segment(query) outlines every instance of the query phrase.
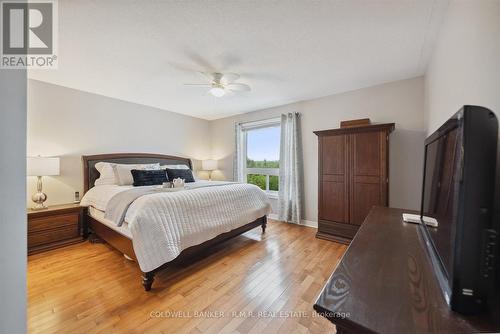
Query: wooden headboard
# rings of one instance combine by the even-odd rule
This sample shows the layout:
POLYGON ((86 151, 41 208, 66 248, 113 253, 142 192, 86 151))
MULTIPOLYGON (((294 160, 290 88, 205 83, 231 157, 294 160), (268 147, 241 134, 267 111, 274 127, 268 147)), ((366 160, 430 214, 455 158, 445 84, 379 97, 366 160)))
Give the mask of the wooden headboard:
POLYGON ((158 154, 144 153, 115 153, 111 154, 107 154, 82 156, 84 181, 84 193, 94 186, 95 181, 100 175, 94 165, 99 162, 107 162, 125 164, 160 163, 161 165, 172 164, 185 164, 192 170, 192 164, 190 159, 181 157, 158 154))

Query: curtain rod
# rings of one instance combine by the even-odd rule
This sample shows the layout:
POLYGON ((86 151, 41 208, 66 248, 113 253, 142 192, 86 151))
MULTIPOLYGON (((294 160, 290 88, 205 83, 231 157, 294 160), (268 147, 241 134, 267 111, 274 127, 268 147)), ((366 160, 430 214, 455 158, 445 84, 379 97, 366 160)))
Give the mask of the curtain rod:
POLYGON ((286 114, 295 114, 301 116, 301 113, 299 112, 292 112, 288 113, 281 113, 280 116, 273 117, 261 119, 255 120, 244 121, 236 122, 234 123, 240 125, 246 123, 261 122, 270 120, 279 118, 281 115, 286 114))

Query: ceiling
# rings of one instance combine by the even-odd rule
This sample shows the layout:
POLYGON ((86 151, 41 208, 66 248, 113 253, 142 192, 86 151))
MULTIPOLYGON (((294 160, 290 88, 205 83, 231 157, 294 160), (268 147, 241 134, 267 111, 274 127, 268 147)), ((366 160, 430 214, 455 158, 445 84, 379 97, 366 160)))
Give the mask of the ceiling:
POLYGON ((59 0, 59 66, 57 70, 30 70, 30 78, 123 100, 210 120, 270 107, 418 76, 424 73, 448 0, 282 0, 268 1, 247 0, 209 1, 203 0, 181 1, 135 1, 59 0), (196 71, 234 72, 241 75, 239 82, 250 84, 252 91, 229 97, 215 98, 199 87, 185 87, 184 83, 203 83, 207 80, 196 71))

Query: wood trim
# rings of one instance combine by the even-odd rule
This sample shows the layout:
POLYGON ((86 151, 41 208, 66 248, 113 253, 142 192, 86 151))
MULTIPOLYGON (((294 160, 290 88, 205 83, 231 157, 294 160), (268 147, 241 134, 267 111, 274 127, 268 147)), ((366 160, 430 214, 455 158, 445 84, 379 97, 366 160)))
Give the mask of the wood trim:
POLYGON ((28 230, 28 234, 62 229, 79 224, 80 216, 80 212, 75 212, 73 213, 64 213, 56 216, 58 217, 53 219, 53 216, 49 216, 33 218, 29 218, 28 230))
POLYGON ((360 226, 356 224, 339 222, 330 220, 319 219, 318 224, 318 232, 320 233, 329 234, 351 239, 355 236, 360 226))
POLYGON ((324 174, 323 177, 323 181, 326 182, 336 182, 341 183, 345 182, 345 174, 341 175, 337 174, 324 174))
POLYGON ((66 204, 62 205, 50 206, 46 209, 38 210, 27 209, 27 214, 29 219, 38 218, 42 218, 57 215, 68 214, 77 212, 81 212, 82 208, 79 204, 75 204, 66 204))
POLYGON ((150 158, 167 159, 183 161, 192 169, 192 161, 188 158, 168 155, 149 153, 109 153, 111 154, 106 154, 92 155, 82 156, 83 167, 84 187, 84 194, 89 190, 89 161, 97 161, 101 160, 104 161, 112 159, 133 158, 150 158))
POLYGON ((345 164, 344 168, 345 168, 344 190, 345 192, 344 197, 344 201, 345 223, 349 223, 353 216, 351 212, 349 202, 350 204, 350 195, 351 191, 350 186, 351 188, 350 182, 352 170, 351 162, 351 150, 349 147, 351 144, 351 138, 349 135, 345 135, 344 141, 345 149, 344 147, 345 152, 344 154, 345 164))
MULTIPOLYGON (((323 181, 322 183, 323 173, 322 160, 318 158, 318 173, 317 177, 318 187, 318 201, 317 205, 318 215, 318 220, 321 216, 322 211, 323 212, 322 206, 323 200, 323 181)), ((323 142, 323 138, 318 138, 318 157, 322 157, 323 142)))
POLYGON ((67 239, 59 241, 41 245, 29 247, 31 248, 28 251, 28 255, 38 254, 39 253, 69 245, 80 243, 84 241, 82 237, 74 237, 76 238, 67 239))
POLYGON ((380 160, 380 181, 379 179, 380 185, 380 198, 383 205, 388 206, 388 165, 389 167, 387 149, 388 140, 387 142, 388 132, 381 132, 379 135, 380 155, 381 159, 380 160))
POLYGON ((349 155, 348 164, 350 173, 348 181, 349 199, 348 205, 349 209, 349 224, 353 225, 354 213, 354 206, 351 204, 354 203, 354 185, 353 176, 355 175, 354 170, 356 165, 355 161, 354 148, 356 144, 356 137, 350 133, 347 137, 349 137, 349 149, 348 147, 349 155))
POLYGON ((316 237, 320 239, 336 242, 347 245, 349 245, 351 241, 351 239, 340 236, 324 233, 318 231, 316 234, 316 237))
POLYGON ((395 127, 395 123, 384 123, 380 124, 373 124, 364 126, 354 127, 340 128, 327 130, 313 131, 318 136, 327 136, 345 134, 350 134, 358 132, 381 131, 385 131, 389 133, 393 131, 395 127))
POLYGON ((132 240, 126 237, 114 230, 95 219, 89 215, 87 216, 88 225, 95 235, 101 239, 105 241, 110 245, 122 253, 137 261, 137 258, 133 249, 133 245, 132 240))
POLYGON ((340 127, 343 128, 348 128, 362 126, 367 126, 371 124, 371 122, 369 118, 362 118, 364 119, 360 119, 341 121, 340 123, 340 127))

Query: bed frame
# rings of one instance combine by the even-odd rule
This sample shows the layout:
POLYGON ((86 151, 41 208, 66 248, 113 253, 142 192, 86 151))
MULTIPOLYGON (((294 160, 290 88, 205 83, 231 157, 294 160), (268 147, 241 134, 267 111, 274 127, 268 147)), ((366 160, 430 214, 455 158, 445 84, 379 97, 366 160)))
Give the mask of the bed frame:
MULTIPOLYGON (((84 193, 94 186, 94 182, 99 176, 99 172, 95 169, 95 164, 99 162, 107 162, 129 164, 144 163, 177 164, 185 164, 192 170, 192 164, 190 159, 179 157, 159 154, 139 153, 116 153, 109 154, 82 156, 84 181, 84 193)), ((262 226, 262 231, 264 234, 268 219, 264 216, 258 219, 238 228, 222 234, 201 244, 190 247, 182 251, 180 255, 175 259, 160 266, 152 271, 143 273, 142 278, 142 284, 146 292, 151 290, 155 274, 166 267, 170 264, 184 261, 198 255, 203 251, 210 247, 223 242, 250 230, 258 226, 262 226)), ((85 215, 87 228, 89 228, 95 236, 105 241, 116 249, 137 262, 137 258, 133 249, 132 240, 103 224, 86 213, 85 215)))

